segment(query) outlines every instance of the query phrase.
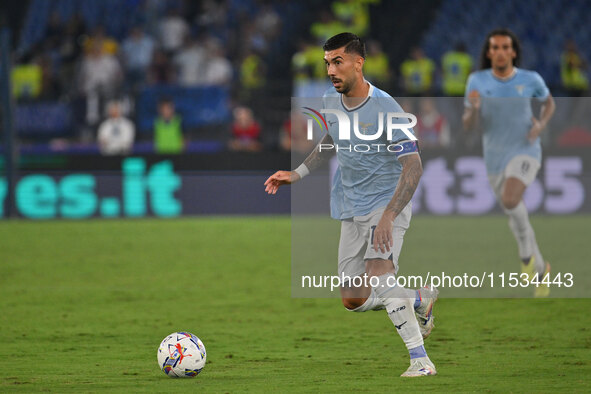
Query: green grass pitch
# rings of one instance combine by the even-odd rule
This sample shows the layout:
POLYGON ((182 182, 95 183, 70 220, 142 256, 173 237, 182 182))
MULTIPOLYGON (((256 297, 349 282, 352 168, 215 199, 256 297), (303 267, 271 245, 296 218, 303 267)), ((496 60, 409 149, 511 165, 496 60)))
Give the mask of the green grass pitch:
MULTIPOLYGON (((343 309, 338 299, 300 299, 291 297, 290 260, 290 219, 286 217, 194 218, 174 220, 104 220, 72 222, 0 221, 0 392, 99 392, 246 392, 469 392, 580 392, 589 390, 591 371, 590 299, 449 299, 442 295, 435 308, 436 327, 425 345, 440 375, 416 380, 398 377, 408 367, 408 353, 384 312, 350 313, 343 309), (156 361, 157 345, 168 333, 188 329, 202 339, 208 351, 208 365, 195 379, 170 379, 159 370, 156 361)), ((503 217, 443 218, 417 216, 406 236, 401 263, 406 274, 411 273, 410 260, 439 257, 441 264, 463 260, 465 264, 480 254, 516 257, 515 246, 503 217), (474 245, 472 249, 449 243, 454 239, 474 245)), ((532 220, 547 258, 558 268, 560 260, 588 265, 588 217, 536 217, 532 220)))

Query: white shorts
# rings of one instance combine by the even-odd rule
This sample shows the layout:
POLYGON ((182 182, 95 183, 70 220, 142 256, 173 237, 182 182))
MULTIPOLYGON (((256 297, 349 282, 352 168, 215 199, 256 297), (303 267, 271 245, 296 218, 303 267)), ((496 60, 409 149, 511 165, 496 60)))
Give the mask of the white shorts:
POLYGON ((528 155, 517 155, 511 159, 501 174, 489 175, 489 182, 497 199, 500 201, 502 194, 502 190, 505 180, 512 177, 518 179, 525 184, 526 187, 530 185, 535 179, 540 167, 540 162, 536 159, 528 155))
POLYGON ((409 226, 412 214, 412 208, 410 202, 394 220, 393 233, 393 247, 384 253, 374 250, 372 241, 373 229, 379 222, 385 208, 380 208, 375 210, 364 216, 360 216, 341 221, 341 231, 338 254, 338 270, 339 276, 343 275, 351 277, 359 276, 365 274, 365 261, 369 259, 388 259, 392 261, 396 273, 398 270, 398 260, 402 246, 404 235, 409 226))

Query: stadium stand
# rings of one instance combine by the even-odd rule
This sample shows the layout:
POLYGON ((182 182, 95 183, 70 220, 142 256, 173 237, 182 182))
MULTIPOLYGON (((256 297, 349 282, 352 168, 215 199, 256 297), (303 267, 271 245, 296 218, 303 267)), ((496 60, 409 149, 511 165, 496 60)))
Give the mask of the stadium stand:
POLYGON ((448 48, 458 41, 466 42, 469 53, 477 60, 486 32, 501 26, 511 28, 521 40, 524 54, 522 67, 537 70, 554 91, 560 88, 560 58, 566 38, 571 38, 576 42, 583 53, 591 53, 591 13, 580 11, 588 7, 588 2, 584 0, 574 0, 566 2, 558 0, 537 1, 533 0, 514 1, 510 0, 485 0, 476 2, 468 0, 444 0, 435 19, 426 32, 422 41, 422 46, 429 57, 439 59, 448 48))
MULTIPOLYGON (((350 24, 350 4, 343 0, 265 1, 254 0, 198 1, 173 0, 30 0, 25 3, 24 19, 18 31, 15 52, 16 66, 41 65, 41 92, 32 97, 18 97, 15 123, 23 144, 39 145, 56 138, 71 140, 73 147, 92 143, 97 126, 104 114, 102 107, 111 97, 95 96, 80 92, 77 74, 88 38, 101 26, 119 48, 133 26, 142 25, 147 35, 158 42, 160 21, 170 10, 178 11, 190 28, 190 36, 207 50, 207 41, 218 42, 232 67, 232 82, 224 85, 179 87, 175 82, 175 53, 163 53, 159 48, 154 52, 163 64, 152 63, 152 68, 171 74, 162 79, 173 81, 163 85, 150 80, 140 85, 122 83, 117 94, 130 103, 127 114, 136 124, 138 131, 138 147, 150 142, 158 94, 171 95, 185 122, 187 137, 202 147, 212 146, 218 149, 229 139, 232 108, 243 105, 250 107, 262 125, 261 140, 266 151, 279 149, 282 126, 288 117, 294 88, 292 58, 302 41, 312 42, 310 27, 319 23, 326 11, 333 12, 333 18, 343 17, 339 23, 367 33, 364 38, 380 44, 388 61, 391 78, 380 85, 396 97, 404 94, 398 70, 416 44, 440 67, 441 55, 463 41, 477 68, 479 53, 485 33, 498 26, 510 27, 522 40, 524 56, 522 67, 537 70, 547 82, 555 96, 566 94, 561 81, 561 58, 567 38, 575 42, 584 65, 591 50, 591 13, 579 11, 585 8, 585 0, 560 1, 512 0, 436 0, 398 1, 364 0, 356 3, 355 8, 369 14, 370 25, 350 24), (73 20, 75 33, 72 43, 78 48, 64 55, 63 47, 49 41, 48 34, 67 40, 65 33, 73 20), (259 76, 258 83, 248 87, 243 75, 259 76), (42 91, 52 85, 51 93, 42 91), (51 24, 61 20, 61 26, 51 24)), ((432 94, 441 95, 441 81, 438 69, 432 94)))

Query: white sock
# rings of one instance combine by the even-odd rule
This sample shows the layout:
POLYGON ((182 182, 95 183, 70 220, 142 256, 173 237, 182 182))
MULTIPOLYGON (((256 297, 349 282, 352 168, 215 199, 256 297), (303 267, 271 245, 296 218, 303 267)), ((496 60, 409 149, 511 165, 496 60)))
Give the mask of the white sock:
POLYGON ((543 276, 545 272, 546 265, 543 257, 540 251, 535 238, 535 235, 532 229, 532 240, 534 247, 534 251, 536 270, 540 276, 539 279, 540 281, 543 280, 543 276))
POLYGON ((543 273, 545 269, 545 265, 543 257, 540 252, 537 244, 534 231, 529 221, 527 209, 523 201, 521 201, 515 208, 503 210, 509 215, 509 226, 511 229, 517 242, 519 251, 520 258, 523 260, 529 259, 533 255, 535 258, 536 272, 543 273))
POLYGON ((374 288, 377 295, 384 305, 389 317, 393 323, 406 346, 409 350, 423 345, 423 340, 413 306, 415 301, 415 290, 409 290, 397 285, 392 286, 395 282, 393 273, 388 273, 378 277, 379 281, 378 286, 374 288))
POLYGON ((518 245, 519 255, 522 260, 529 259, 533 253, 533 246, 531 242, 531 234, 533 230, 529 222, 528 213, 525 205, 522 200, 514 209, 504 209, 505 213, 509 216, 509 226, 513 233, 518 245))
POLYGON ((355 312, 363 312, 371 310, 379 310, 384 309, 384 305, 380 298, 376 295, 375 290, 372 288, 369 296, 365 302, 360 306, 354 309, 349 310, 355 312))

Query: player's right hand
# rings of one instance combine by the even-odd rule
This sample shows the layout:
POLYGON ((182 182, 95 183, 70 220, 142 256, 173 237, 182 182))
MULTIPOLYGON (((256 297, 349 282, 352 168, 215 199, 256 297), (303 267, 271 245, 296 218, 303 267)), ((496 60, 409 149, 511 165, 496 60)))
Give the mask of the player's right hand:
POLYGON ((300 176, 294 171, 278 171, 270 176, 264 183, 265 187, 265 191, 269 194, 276 194, 279 186, 293 183, 299 180, 300 176))
POLYGON ((476 110, 480 109, 481 104, 481 100, 479 92, 477 90, 473 90, 469 92, 468 96, 469 104, 470 102, 472 108, 476 110))

